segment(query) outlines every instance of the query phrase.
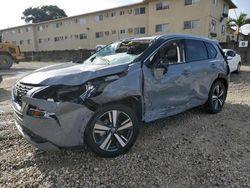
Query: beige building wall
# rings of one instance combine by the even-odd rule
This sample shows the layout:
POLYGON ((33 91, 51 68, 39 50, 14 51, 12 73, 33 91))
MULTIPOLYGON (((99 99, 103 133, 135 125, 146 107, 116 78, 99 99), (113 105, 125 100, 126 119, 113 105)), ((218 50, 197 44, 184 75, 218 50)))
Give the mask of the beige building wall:
POLYGON ((94 49, 99 44, 107 44, 120 39, 131 37, 139 37, 164 34, 169 33, 179 33, 199 35, 216 39, 220 41, 226 41, 226 33, 222 33, 222 25, 226 26, 226 22, 227 18, 221 19, 226 5, 226 13, 228 13, 229 3, 231 8, 234 6, 230 0, 192 0, 187 2, 194 2, 190 5, 185 5, 185 0, 144 0, 143 2, 130 5, 77 16, 60 19, 36 24, 32 24, 4 30, 0 31, 3 41, 7 41, 15 43, 20 46, 22 51, 42 51, 65 50, 94 49))
POLYGON ((23 26, 15 28, 8 29, 0 32, 2 39, 3 42, 8 42, 12 43, 21 47, 23 51, 35 51, 36 47, 36 40, 34 34, 34 27, 31 23, 31 25, 23 26))

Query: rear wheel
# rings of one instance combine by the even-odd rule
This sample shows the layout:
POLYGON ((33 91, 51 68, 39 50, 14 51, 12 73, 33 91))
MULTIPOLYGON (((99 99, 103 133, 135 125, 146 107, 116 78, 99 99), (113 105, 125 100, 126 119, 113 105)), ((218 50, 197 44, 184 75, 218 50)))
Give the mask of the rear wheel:
POLYGON ((226 99, 227 93, 227 92, 224 85, 221 81, 216 81, 212 86, 210 90, 209 97, 207 102, 207 106, 210 113, 214 114, 219 113, 222 109, 224 105, 226 99))
POLYGON ((0 55, 0 69, 9 69, 13 64, 13 59, 8 55, 0 55))
POLYGON ((139 131, 139 126, 137 118, 135 114, 132 109, 124 105, 118 104, 110 105, 103 108, 96 112, 92 119, 86 128, 85 133, 85 139, 88 146, 93 152, 103 157, 115 157, 122 154, 126 153, 133 145, 138 135, 139 131))

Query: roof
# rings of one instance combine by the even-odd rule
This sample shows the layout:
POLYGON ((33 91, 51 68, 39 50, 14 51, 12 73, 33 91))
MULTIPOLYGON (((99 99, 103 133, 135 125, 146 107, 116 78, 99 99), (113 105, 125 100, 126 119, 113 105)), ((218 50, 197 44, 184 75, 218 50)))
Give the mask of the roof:
POLYGON ((225 0, 226 4, 227 2, 229 6, 229 9, 233 9, 238 8, 232 1, 233 0, 225 0))
POLYGON ((168 39, 179 38, 192 39, 203 40, 212 42, 217 43, 217 41, 213 40, 203 36, 194 35, 188 34, 180 34, 176 33, 178 34, 172 33, 174 34, 160 35, 162 36, 158 37, 166 40, 168 39))

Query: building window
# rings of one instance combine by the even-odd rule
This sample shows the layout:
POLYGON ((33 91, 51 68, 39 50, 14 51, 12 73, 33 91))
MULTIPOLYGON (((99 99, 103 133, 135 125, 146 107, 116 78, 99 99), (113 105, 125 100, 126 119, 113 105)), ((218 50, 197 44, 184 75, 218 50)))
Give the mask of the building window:
POLYGON ((110 32, 108 31, 106 31, 104 32, 105 36, 109 36, 110 32))
POLYGON ((20 45, 23 45, 24 43, 23 39, 22 41, 21 39, 19 42, 20 45))
POLYGON ((62 26, 63 25, 62 22, 57 23, 55 24, 55 28, 58 28, 62 26))
POLYGON ((54 40, 56 42, 63 40, 64 40, 64 37, 62 36, 58 36, 60 37, 55 37, 54 40))
POLYGON ((116 16, 116 12, 111 12, 111 17, 115 17, 116 16))
POLYGON ((135 8, 135 15, 145 14, 145 7, 140 7, 142 8, 135 8))
POLYGON ((216 28, 217 24, 216 20, 212 19, 210 25, 210 31, 216 31, 216 28))
POLYGON ((18 29, 18 32, 19 34, 24 32, 23 31, 22 29, 18 29))
POLYGON ((127 12, 128 14, 132 14, 133 10, 132 9, 128 9, 127 12))
POLYGON ((116 30, 112 30, 111 32, 113 36, 114 35, 116 34, 116 30))
POLYGON ((43 43, 42 42, 42 39, 38 39, 39 44, 43 43))
POLYGON ((97 16, 96 17, 96 21, 103 21, 103 15, 99 15, 97 16))
POLYGON ((197 4, 201 1, 199 0, 185 0, 185 5, 192 5, 197 4))
POLYGON ((125 34, 126 32, 126 30, 125 29, 121 29, 120 32, 120 34, 125 34))
POLYGON ((134 34, 145 34, 145 27, 137 27, 139 28, 134 28, 134 34))
POLYGON ((123 16, 121 15, 125 15, 125 11, 120 11, 120 15, 123 16))
POLYGON ((218 4, 218 0, 212 0, 213 5, 217 6, 218 4))
POLYGON ((96 32, 96 38, 102 38, 104 36, 103 32, 96 32))
POLYGON ((27 41, 28 46, 29 45, 31 44, 31 40, 29 38, 27 41))
POLYGON ((73 21, 74 23, 78 23, 78 19, 76 17, 73 21))
POLYGON ((156 33, 161 32, 168 32, 169 30, 169 24, 157 24, 155 28, 155 31, 156 33))
POLYGON ((222 25, 221 32, 222 35, 225 35, 225 30, 226 32, 225 25, 222 25))
POLYGON ((81 35, 80 33, 80 40, 87 39, 87 34, 86 33, 82 33, 81 35))
POLYGON ((24 29, 27 31, 25 32, 28 32, 32 30, 30 29, 32 28, 28 27, 24 29))
POLYGON ((15 34, 15 30, 12 30, 12 33, 15 34))
POLYGON ((80 25, 82 26, 86 24, 86 19, 82 18, 79 20, 80 25))
POLYGON ((128 31, 129 34, 132 34, 133 32, 133 28, 129 28, 128 31))
POLYGON ((224 14, 228 14, 228 7, 225 3, 223 7, 223 12, 224 14))
POLYGON ((200 25, 200 21, 198 20, 193 20, 191 21, 185 21, 184 24, 184 29, 194 29, 199 27, 200 25))
POLYGON ((169 3, 166 1, 161 1, 163 2, 156 3, 156 10, 160 10, 169 9, 169 3))

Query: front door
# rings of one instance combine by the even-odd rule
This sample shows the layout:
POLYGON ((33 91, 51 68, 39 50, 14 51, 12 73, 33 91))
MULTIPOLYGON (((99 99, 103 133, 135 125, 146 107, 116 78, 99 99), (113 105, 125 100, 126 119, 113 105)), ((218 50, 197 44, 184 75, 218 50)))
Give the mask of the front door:
POLYGON ((193 89, 192 82, 192 78, 191 69, 190 65, 184 63, 184 58, 183 45, 181 41, 177 40, 173 40, 166 43, 161 48, 148 58, 147 62, 143 65, 144 83, 144 89, 145 111, 145 121, 147 122, 151 121, 168 116, 176 114, 182 111, 186 110, 186 105, 190 99, 191 94, 193 89))

